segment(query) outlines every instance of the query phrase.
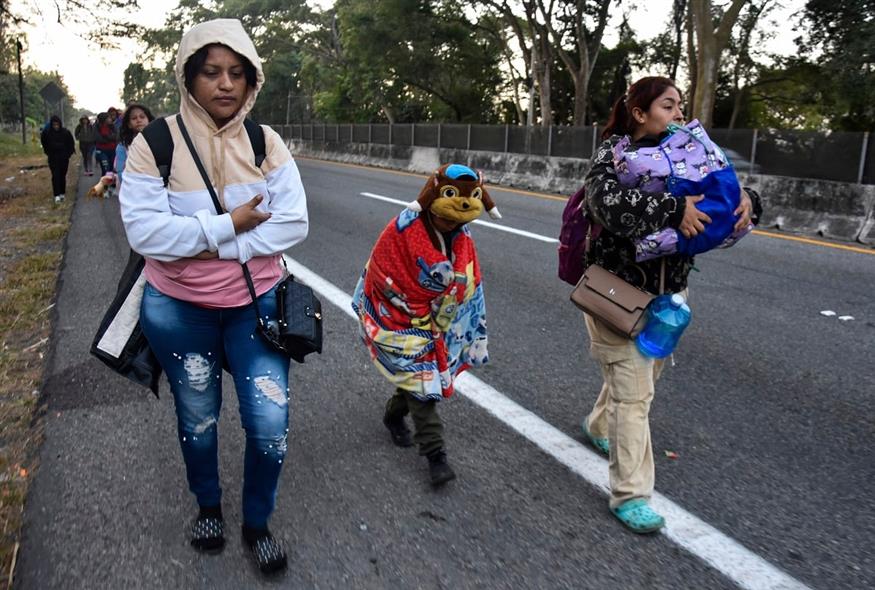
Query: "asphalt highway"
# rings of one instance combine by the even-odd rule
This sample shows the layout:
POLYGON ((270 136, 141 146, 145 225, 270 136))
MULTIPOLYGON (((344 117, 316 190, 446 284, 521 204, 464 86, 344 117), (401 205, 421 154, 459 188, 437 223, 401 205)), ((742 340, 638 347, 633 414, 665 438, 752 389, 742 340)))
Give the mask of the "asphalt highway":
MULTIPOLYGON (((682 545, 669 533, 642 537, 626 532, 609 513, 603 489, 538 446, 538 433, 526 436, 462 393, 441 404, 449 457, 459 477, 437 493, 428 487, 426 462, 412 449, 394 448, 381 422, 383 403, 392 390, 370 364, 351 317, 324 294, 325 351, 292 368, 291 437, 272 527, 289 548, 290 570, 280 579, 261 581, 239 543, 243 437, 233 389, 228 379, 220 427, 221 469, 229 544, 220 556, 201 556, 189 548, 185 532, 197 509, 186 487, 169 390, 163 382, 160 401, 111 373, 87 353, 92 338, 129 253, 116 202, 84 198, 90 178, 81 180, 61 280, 49 375, 42 391, 48 405, 41 462, 29 499, 16 588, 686 588, 781 587, 769 574, 732 577, 725 563, 682 545)), ((693 320, 656 391, 651 417, 658 492, 698 521, 721 532, 712 554, 737 545, 790 581, 783 587, 875 588, 875 519, 873 442, 875 438, 875 251, 849 250, 757 232, 731 249, 699 256, 689 285, 693 320)), ((491 363, 472 375, 570 440, 566 445, 584 454, 580 425, 601 385, 580 312, 567 300, 571 288, 556 278, 556 243, 564 200, 491 186, 490 191, 504 217, 493 223, 518 233, 480 224, 472 226, 480 257, 487 304, 491 363)), ((376 237, 404 203, 417 197, 425 177, 299 158, 311 219, 309 239, 286 253, 293 261, 349 297, 376 237)), ((596 479, 606 477, 607 462, 597 459, 588 468, 596 479)))

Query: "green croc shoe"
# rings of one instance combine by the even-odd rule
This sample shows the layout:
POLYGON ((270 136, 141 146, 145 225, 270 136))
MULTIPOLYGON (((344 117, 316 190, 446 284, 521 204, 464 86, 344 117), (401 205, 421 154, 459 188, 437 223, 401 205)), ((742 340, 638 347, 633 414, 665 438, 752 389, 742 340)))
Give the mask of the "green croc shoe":
POLYGON ((643 534, 655 532, 662 528, 665 524, 665 519, 651 508, 648 504, 646 500, 640 498, 627 501, 616 508, 612 508, 611 511, 628 529, 636 533, 643 534))
POLYGON ((609 441, 607 438, 599 438, 595 437, 589 432, 586 419, 584 419, 581 425, 583 433, 594 447, 599 451, 606 456, 609 456, 610 452, 609 441))

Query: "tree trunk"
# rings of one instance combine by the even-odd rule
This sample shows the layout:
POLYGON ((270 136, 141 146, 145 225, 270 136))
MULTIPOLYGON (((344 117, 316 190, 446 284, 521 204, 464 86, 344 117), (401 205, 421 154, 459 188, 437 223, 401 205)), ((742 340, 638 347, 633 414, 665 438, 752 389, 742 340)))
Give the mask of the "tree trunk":
POLYGON ((687 90, 687 115, 689 119, 692 113, 694 98, 697 85, 697 72, 698 68, 697 64, 694 31, 694 27, 691 8, 688 5, 686 19, 687 45, 687 54, 689 78, 689 82, 687 90))
POLYGON ((533 75, 538 87, 539 97, 539 103, 541 114, 540 126, 552 126, 551 80, 550 69, 549 48, 544 42, 543 36, 538 35, 533 44, 532 53, 533 75))
POLYGON ((711 126, 713 118, 713 113, 716 90, 716 81, 719 64, 719 55, 713 43, 700 39, 698 48, 696 84, 693 105, 692 118, 698 119, 703 126, 707 128, 711 126))
POLYGON ((574 80, 575 84, 574 114, 573 125, 578 126, 584 126, 586 123, 586 119, 588 99, 588 86, 590 79, 586 72, 579 72, 574 80))
POLYGON ((695 29, 697 45, 697 53, 696 86, 692 111, 692 118, 698 118, 704 127, 710 127, 712 123, 717 81, 722 53, 728 44, 732 28, 738 19, 742 7, 749 0, 733 0, 731 5, 719 20, 719 24, 715 23, 712 17, 713 12, 710 0, 690 0, 690 11, 695 29))

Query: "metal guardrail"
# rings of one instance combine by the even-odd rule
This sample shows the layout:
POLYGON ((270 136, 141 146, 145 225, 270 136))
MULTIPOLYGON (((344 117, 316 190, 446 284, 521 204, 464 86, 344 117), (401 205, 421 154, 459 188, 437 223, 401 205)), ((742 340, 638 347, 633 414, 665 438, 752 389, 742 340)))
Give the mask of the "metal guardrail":
MULTIPOLYGON (((284 138, 327 143, 358 143, 475 150, 587 159, 591 157, 599 142, 603 126, 575 127, 563 126, 537 127, 506 125, 425 124, 291 124, 272 126, 281 130, 284 138)), ((764 129, 711 129, 709 134, 726 152, 740 173, 759 174, 828 180, 861 184, 875 184, 875 136, 867 132, 822 132, 764 129)))

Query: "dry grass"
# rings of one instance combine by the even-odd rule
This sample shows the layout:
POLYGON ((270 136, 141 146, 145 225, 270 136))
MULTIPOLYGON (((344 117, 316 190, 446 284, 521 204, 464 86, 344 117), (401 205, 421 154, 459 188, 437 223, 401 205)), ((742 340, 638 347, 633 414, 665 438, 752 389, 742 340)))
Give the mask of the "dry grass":
MULTIPOLYGON (((11 587, 13 567, 19 544, 25 496, 36 465, 42 434, 38 395, 44 375, 58 272, 62 258, 63 243, 69 226, 72 198, 62 205, 53 205, 49 170, 45 167, 21 173, 22 166, 43 165, 46 158, 33 155, 33 146, 17 146, 7 137, 0 138, 0 183, 24 190, 19 195, 0 199, 0 588, 11 587)), ((74 187, 77 168, 73 159, 68 178, 70 188, 74 187)))

